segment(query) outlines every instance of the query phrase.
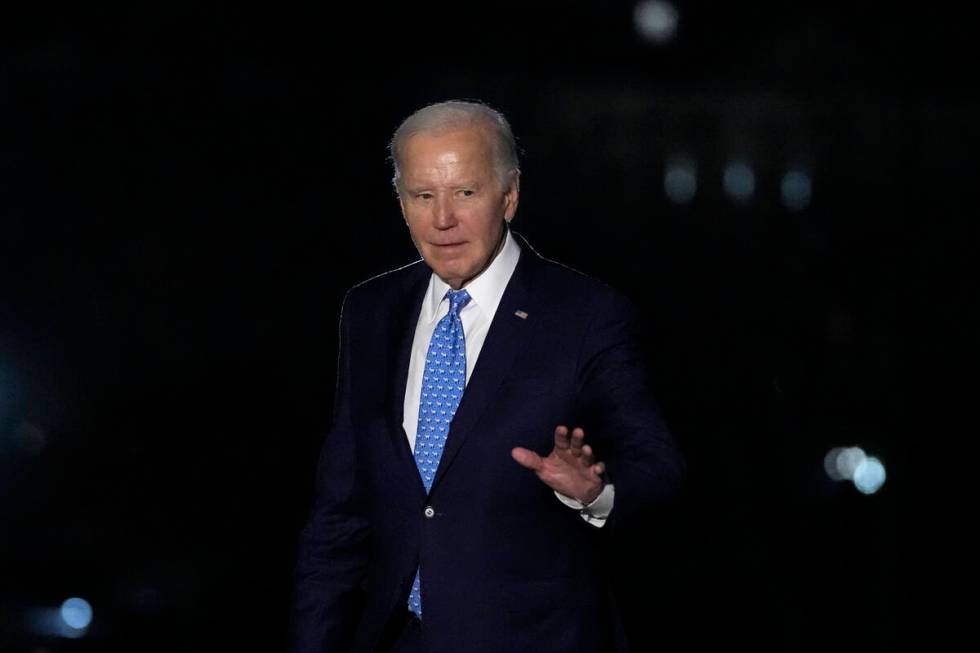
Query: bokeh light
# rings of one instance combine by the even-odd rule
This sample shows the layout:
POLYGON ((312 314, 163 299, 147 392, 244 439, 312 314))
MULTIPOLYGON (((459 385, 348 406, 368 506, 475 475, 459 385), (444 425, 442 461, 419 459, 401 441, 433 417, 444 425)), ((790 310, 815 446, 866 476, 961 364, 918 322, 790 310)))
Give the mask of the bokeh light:
POLYGON ((854 471, 853 481, 856 488, 861 492, 865 494, 872 494, 878 491, 884 483, 886 478, 886 474, 884 466, 879 459, 872 457, 868 457, 861 462, 854 471))
POLYGON ((810 176, 807 172, 800 170, 790 170, 783 176, 781 184, 781 195, 783 203, 790 211, 801 211, 808 207, 811 201, 812 195, 812 181, 810 176))
POLYGON ((829 478, 835 481, 845 480, 843 476, 840 473, 837 463, 838 457, 843 450, 843 447, 834 447, 824 456, 824 468, 826 473, 829 478))
POLYGON ((91 606, 85 599, 74 597, 66 600, 62 605, 60 609, 61 618, 68 627, 77 630, 84 630, 90 625, 93 615, 93 611, 91 606))
POLYGON ((670 42, 675 36, 679 20, 678 12, 672 3, 661 0, 644 0, 637 3, 634 10, 634 23, 637 33, 645 39, 653 43, 662 44, 670 42))
POLYGON ((670 200, 677 204, 686 204, 693 200, 697 191, 697 171, 694 163, 686 159, 669 162, 665 170, 664 181, 665 192, 670 200))
POLYGON ((834 447, 824 456, 824 468, 829 478, 835 481, 850 480, 862 494, 874 494, 883 485, 886 479, 886 472, 883 463, 876 457, 868 456, 862 448, 853 446, 851 447, 834 447))
POLYGON ((852 480, 856 469, 866 458, 865 452, 859 447, 847 447, 840 450, 836 457, 835 462, 837 473, 842 480, 852 480))
POLYGON ((723 174, 723 185, 727 194, 735 200, 739 202, 745 202, 752 198, 755 192, 755 175, 751 166, 744 162, 734 162, 727 165, 723 174))

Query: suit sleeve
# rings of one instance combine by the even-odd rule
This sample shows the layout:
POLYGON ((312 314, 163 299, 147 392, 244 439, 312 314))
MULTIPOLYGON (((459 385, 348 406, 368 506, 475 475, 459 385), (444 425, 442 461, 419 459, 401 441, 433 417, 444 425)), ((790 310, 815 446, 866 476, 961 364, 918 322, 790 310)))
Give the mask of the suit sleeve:
POLYGON ((610 293, 596 309, 579 357, 580 393, 586 430, 586 441, 591 441, 599 459, 605 463, 609 481, 615 485, 615 506, 609 514, 605 530, 617 531, 650 509, 673 498, 678 494, 685 471, 684 462, 663 420, 652 394, 645 362, 638 343, 638 321, 632 304, 619 294, 610 293))
POLYGON ((366 517, 357 477, 356 442, 351 422, 350 399, 350 292, 341 311, 337 386, 333 425, 324 442, 318 464, 314 504, 311 515, 300 535, 290 618, 290 650, 294 653, 318 653, 347 650, 360 613, 362 584, 369 563, 370 527, 366 517))

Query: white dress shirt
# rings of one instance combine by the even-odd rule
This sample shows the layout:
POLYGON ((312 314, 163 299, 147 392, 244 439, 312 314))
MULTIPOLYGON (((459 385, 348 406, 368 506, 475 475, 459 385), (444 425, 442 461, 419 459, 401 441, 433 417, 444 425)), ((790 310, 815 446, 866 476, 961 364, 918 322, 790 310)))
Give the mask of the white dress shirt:
MULTIPOLYGON (((464 286, 471 298, 459 313, 465 338, 466 358, 466 383, 469 380, 506 287, 517 265, 521 250, 508 228, 503 247, 486 269, 464 286)), ((413 452, 417 433, 421 388, 427 351, 433 333, 439 321, 448 313, 449 303, 445 297, 449 285, 434 273, 430 278, 415 331, 404 400, 403 425, 410 447, 413 452)), ((603 526, 613 507, 614 485, 607 483, 598 497, 588 505, 556 492, 556 496, 566 505, 579 511, 585 521, 596 527, 603 526)))

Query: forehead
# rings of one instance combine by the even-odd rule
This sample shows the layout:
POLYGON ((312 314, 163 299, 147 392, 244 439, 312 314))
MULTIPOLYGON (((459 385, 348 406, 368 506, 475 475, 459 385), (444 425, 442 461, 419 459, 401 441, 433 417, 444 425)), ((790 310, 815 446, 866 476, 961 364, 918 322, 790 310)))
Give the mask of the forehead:
POLYGON ((420 132, 412 135, 406 140, 402 150, 402 163, 403 173, 407 175, 420 174, 430 171, 464 167, 476 170, 492 166, 493 158, 493 151, 490 140, 485 129, 475 127, 441 132, 420 132))

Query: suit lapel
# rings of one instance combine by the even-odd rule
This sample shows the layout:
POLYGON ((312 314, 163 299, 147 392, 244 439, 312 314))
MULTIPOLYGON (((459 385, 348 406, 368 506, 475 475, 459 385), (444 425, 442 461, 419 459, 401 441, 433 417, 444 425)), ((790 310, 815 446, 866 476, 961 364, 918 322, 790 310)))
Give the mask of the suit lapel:
POLYGON ((404 403, 408 372, 415 329, 432 270, 421 261, 418 266, 418 271, 411 275, 390 317, 393 359, 392 378, 387 382, 388 394, 386 400, 388 411, 388 432, 391 437, 397 463, 410 462, 423 497, 425 493, 421 478, 417 472, 413 455, 408 444, 407 435, 403 429, 404 403))
POLYGON ((538 265, 537 254, 525 243, 517 266, 506 288, 491 324, 476 364, 451 424, 444 450, 432 486, 433 492, 472 430, 497 392, 499 386, 509 372, 518 353, 524 350, 535 323, 531 280, 538 265), (524 318, 517 316, 516 311, 526 312, 524 318))

